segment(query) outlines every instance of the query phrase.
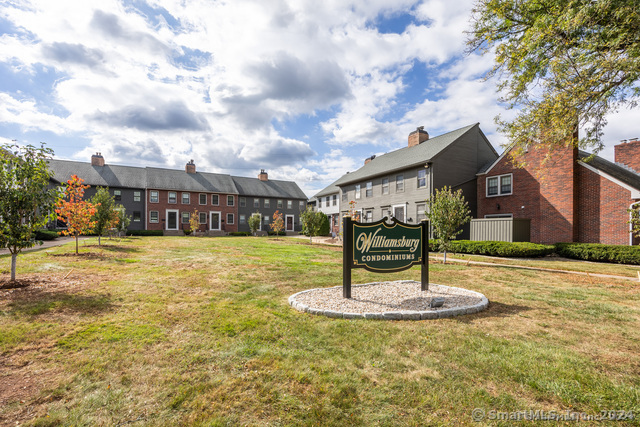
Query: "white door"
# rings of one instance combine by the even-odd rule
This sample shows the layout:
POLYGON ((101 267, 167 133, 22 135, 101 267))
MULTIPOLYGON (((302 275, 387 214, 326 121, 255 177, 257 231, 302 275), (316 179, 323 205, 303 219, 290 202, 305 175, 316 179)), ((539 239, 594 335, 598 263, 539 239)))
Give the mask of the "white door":
POLYGON ((393 215, 398 221, 405 222, 405 205, 397 205, 393 206, 393 215))
POLYGON ((166 210, 166 230, 178 230, 178 217, 179 211, 177 210, 166 210))
POLYGON ((219 212, 210 212, 210 230, 220 230, 221 222, 221 213, 219 212))

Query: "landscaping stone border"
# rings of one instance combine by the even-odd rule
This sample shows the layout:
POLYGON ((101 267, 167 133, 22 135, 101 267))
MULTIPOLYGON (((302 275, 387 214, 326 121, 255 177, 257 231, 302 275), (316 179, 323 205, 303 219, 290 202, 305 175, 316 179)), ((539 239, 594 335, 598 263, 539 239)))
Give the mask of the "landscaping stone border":
MULTIPOLYGON (((288 299, 289 304, 294 308, 299 311, 315 315, 322 315, 332 318, 355 319, 400 320, 428 320, 453 317, 468 314, 473 314, 485 310, 489 306, 489 301, 482 293, 461 288, 443 285, 430 284, 430 286, 437 286, 440 293, 450 290, 458 291, 456 295, 463 294, 469 296, 473 296, 480 299, 480 302, 472 305, 462 305, 445 308, 435 308, 427 310, 418 311, 414 310, 401 310, 381 312, 366 312, 358 313, 327 310, 310 306, 297 300, 298 296, 333 288, 319 288, 302 291, 292 295, 288 299)), ((362 286, 370 286, 383 283, 417 283, 419 286, 419 282, 409 281, 398 281, 394 282, 380 282, 352 285, 352 289, 362 286)), ((334 287, 342 290, 342 285, 334 287)))

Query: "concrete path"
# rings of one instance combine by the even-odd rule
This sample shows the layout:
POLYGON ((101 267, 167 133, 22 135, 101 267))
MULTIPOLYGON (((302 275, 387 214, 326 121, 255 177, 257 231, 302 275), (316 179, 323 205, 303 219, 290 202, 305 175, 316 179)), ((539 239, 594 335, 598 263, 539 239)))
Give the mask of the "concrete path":
MULTIPOLYGON (((72 242, 76 239, 74 237, 66 236, 59 236, 55 240, 43 241, 43 245, 36 245, 31 248, 25 249, 21 252, 26 252, 35 250, 39 250, 61 245, 72 242)), ((0 256, 10 254, 9 249, 0 249, 0 256)), ((79 239, 81 241, 92 237, 84 236, 80 236, 79 239)))

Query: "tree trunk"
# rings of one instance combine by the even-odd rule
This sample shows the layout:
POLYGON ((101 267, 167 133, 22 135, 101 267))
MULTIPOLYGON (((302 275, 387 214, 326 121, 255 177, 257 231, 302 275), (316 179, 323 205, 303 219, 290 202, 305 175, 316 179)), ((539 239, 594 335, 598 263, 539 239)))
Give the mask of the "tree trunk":
POLYGON ((78 237, 79 238, 78 234, 75 235, 76 249, 76 254, 77 256, 79 252, 78 251, 78 239, 79 241, 78 237))
POLYGON ((100 234, 98 235, 99 247, 101 244, 101 235, 100 234))
POLYGON ((313 237, 310 233, 310 243, 312 244, 313 243, 312 238, 313 237))
POLYGON ((445 249, 444 253, 443 264, 446 264, 446 258, 447 252, 445 249))
POLYGON ((11 253, 11 281, 15 281, 16 269, 16 267, 17 253, 11 253))

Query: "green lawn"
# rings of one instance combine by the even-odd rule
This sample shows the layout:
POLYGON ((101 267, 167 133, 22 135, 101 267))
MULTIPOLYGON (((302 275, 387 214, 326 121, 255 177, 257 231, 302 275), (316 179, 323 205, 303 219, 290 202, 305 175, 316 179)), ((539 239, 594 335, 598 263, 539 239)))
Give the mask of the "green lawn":
MULTIPOLYGON (((304 239, 243 238, 145 237, 81 246, 81 257, 72 256, 73 244, 26 254, 18 258, 18 277, 54 278, 54 283, 11 291, 0 290, 0 390, 0 425, 22 422, 35 425, 320 425, 466 425, 501 424, 496 421, 473 422, 471 414, 475 407, 489 411, 573 411, 596 415, 606 410, 634 411, 640 418, 640 286, 633 282, 493 267, 453 264, 431 266, 431 282, 477 290, 490 298, 490 308, 482 313, 449 319, 415 322, 331 319, 297 312, 287 305, 288 296, 304 289, 341 285, 341 248, 308 244, 304 239)), ((420 270, 416 269, 382 276, 355 269, 353 283, 420 278, 420 270)), ((638 425, 638 419, 616 422, 611 425, 638 425)), ((5 255, 3 276, 7 277, 10 260, 5 255)))

